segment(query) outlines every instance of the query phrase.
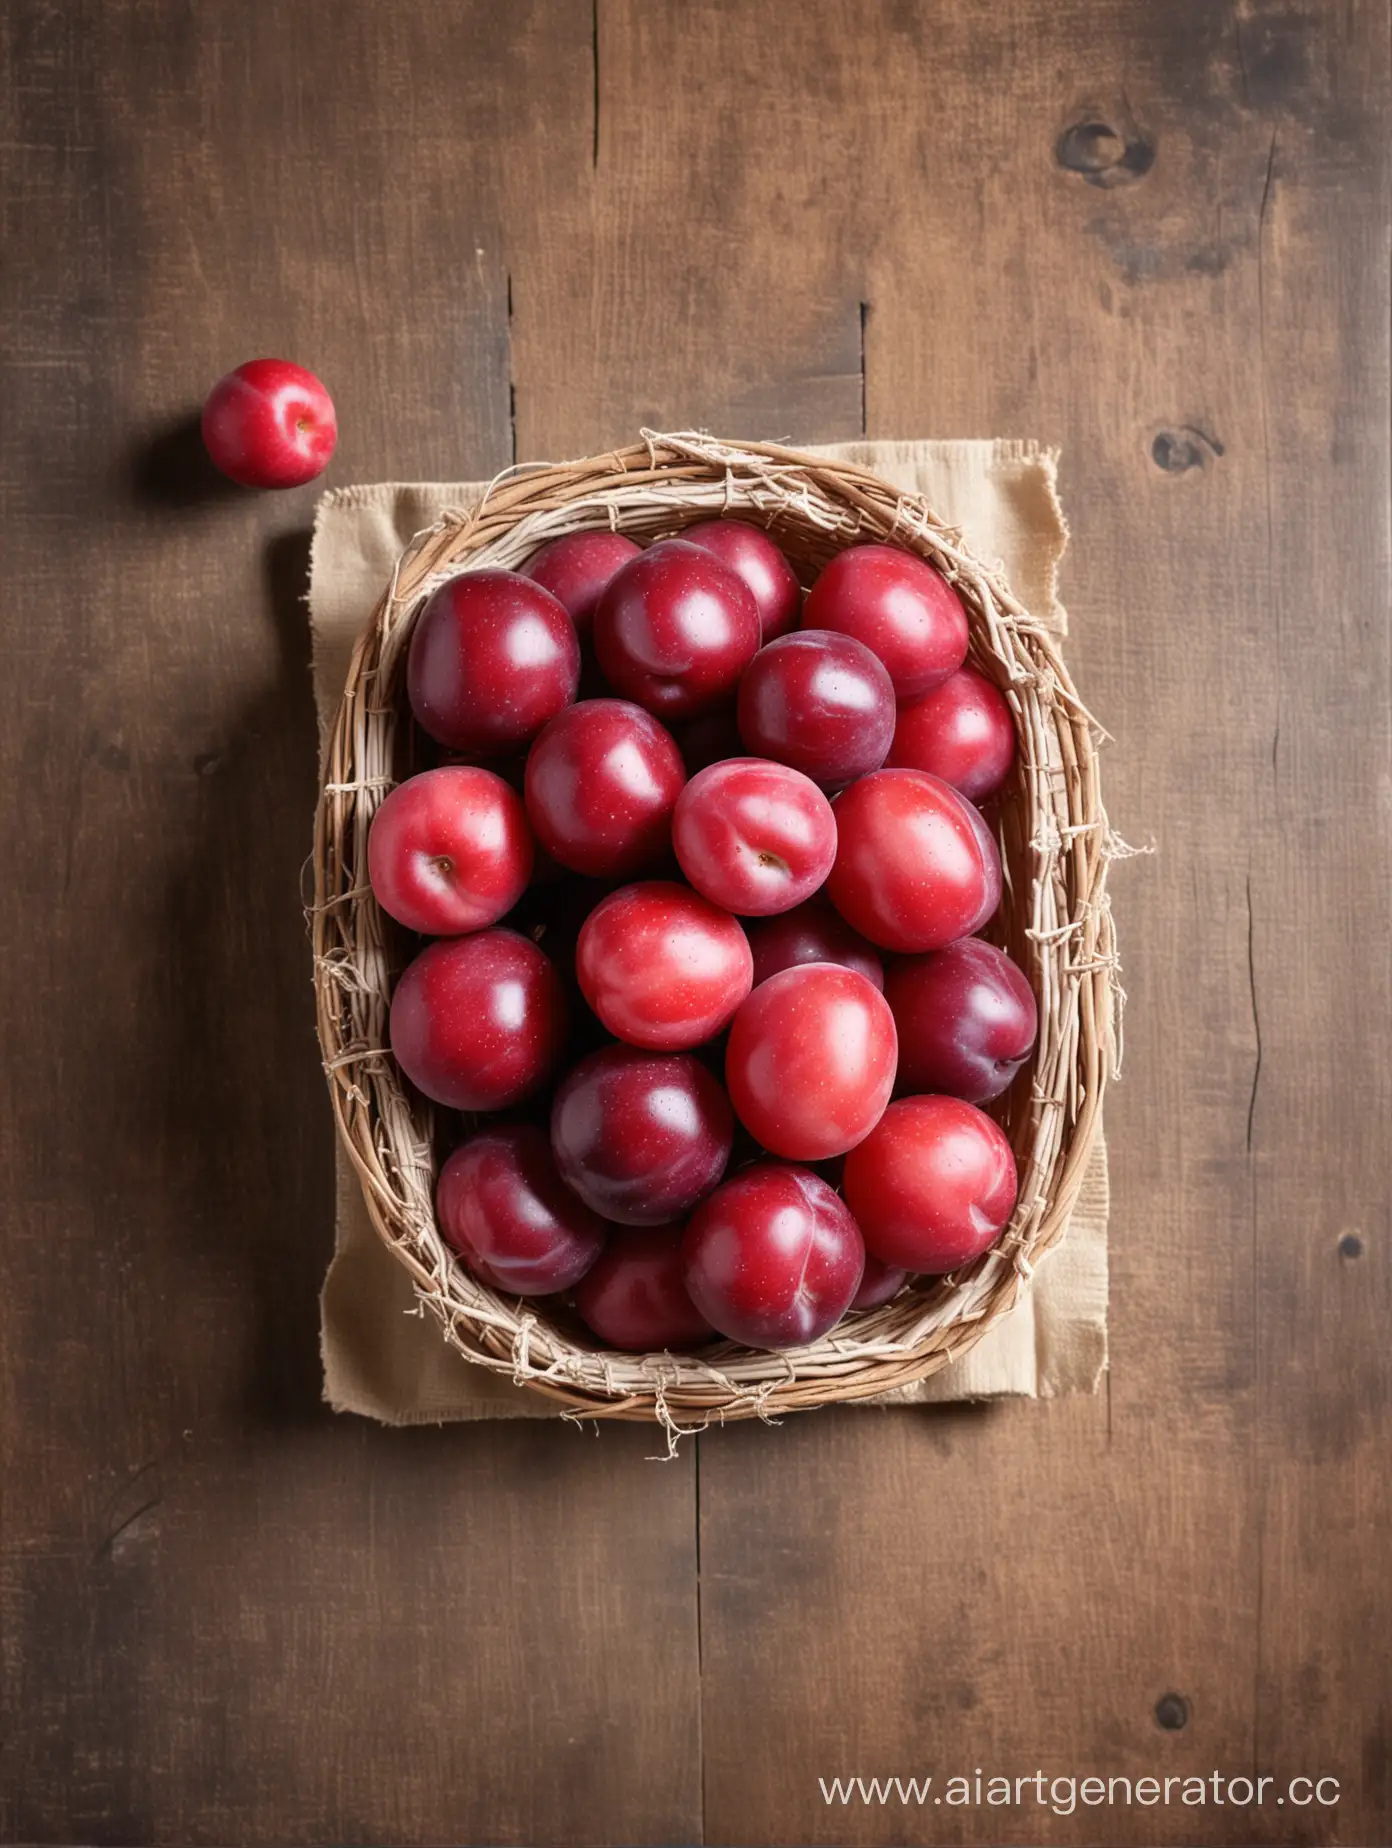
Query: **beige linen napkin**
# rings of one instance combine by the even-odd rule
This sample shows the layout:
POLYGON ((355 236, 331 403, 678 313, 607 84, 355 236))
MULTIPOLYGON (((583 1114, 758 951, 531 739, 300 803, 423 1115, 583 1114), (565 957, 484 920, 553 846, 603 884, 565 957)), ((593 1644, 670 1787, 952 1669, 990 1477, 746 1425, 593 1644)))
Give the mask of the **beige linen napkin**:
MULTIPOLYGON (((374 1233, 350 1165, 338 1147, 336 1243, 321 1295, 321 1343, 325 1398, 332 1407, 396 1424, 559 1414, 552 1402, 466 1360, 446 1344, 434 1318, 416 1301, 410 1280, 374 1233)), ((924 499, 941 519, 960 528, 977 556, 1000 565, 1020 601, 1057 633, 1066 633, 1066 615, 1057 597, 1057 573, 1068 535, 1056 491, 1056 456, 1030 441, 862 442, 826 447, 821 453, 854 461, 924 499)), ((913 1403, 1006 1396, 1045 1396, 1095 1391, 1106 1363, 1108 1187, 1105 1151, 1100 1140, 1065 1238, 1043 1263, 1017 1311, 996 1324, 954 1367, 872 1403, 913 1403)), ((314 679, 322 742, 338 706, 352 647, 407 542, 448 508, 465 508, 481 498, 486 484, 382 484, 333 489, 319 501, 312 553, 310 599, 314 679)))

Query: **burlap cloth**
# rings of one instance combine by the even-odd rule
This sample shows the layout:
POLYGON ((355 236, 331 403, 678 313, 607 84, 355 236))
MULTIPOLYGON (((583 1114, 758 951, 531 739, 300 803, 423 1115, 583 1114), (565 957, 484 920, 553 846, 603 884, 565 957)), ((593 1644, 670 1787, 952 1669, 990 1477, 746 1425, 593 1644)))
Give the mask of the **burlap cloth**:
MULTIPOLYGON (((353 1171, 340 1146, 337 1157, 335 1248, 320 1297, 324 1397, 332 1407, 395 1425, 504 1417, 556 1417, 560 1409, 545 1398, 471 1363, 447 1345, 434 1318, 417 1303, 411 1281, 372 1229, 353 1171)), ((957 1363, 928 1380, 871 1403, 903 1404, 1010 1396, 1049 1396, 1095 1390, 1106 1364, 1108 1186, 1105 1150, 1100 1139, 1066 1236, 1042 1264, 1025 1298, 957 1363)), ((1056 456, 1028 441, 864 442, 827 447, 822 453, 852 460, 925 499, 938 516, 961 529, 977 556, 1000 564, 1023 604, 1058 633, 1066 633, 1067 617, 1057 595, 1057 571, 1068 537, 1056 490, 1056 456)), ((397 556, 415 533, 431 525, 445 509, 467 507, 482 497, 485 484, 382 484, 333 489, 319 501, 312 552, 310 602, 315 690, 322 742, 337 708, 354 640, 388 581, 397 556)))

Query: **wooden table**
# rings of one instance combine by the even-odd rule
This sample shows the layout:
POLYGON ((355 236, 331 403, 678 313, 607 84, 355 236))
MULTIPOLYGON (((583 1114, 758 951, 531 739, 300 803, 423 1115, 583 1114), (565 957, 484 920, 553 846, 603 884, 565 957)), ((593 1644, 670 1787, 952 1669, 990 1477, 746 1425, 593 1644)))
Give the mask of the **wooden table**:
POLYGON ((1392 1838, 1389 1129, 1389 0, 935 0, 300 0, 15 0, 5 11, 5 802, 0 1822, 5 1840, 56 1842, 1384 1842, 1392 1838), (1158 850, 1114 878, 1130 996, 1126 1075, 1108 1108, 1115 1188, 1111 1376, 1097 1399, 912 1414, 832 1413, 708 1434, 664 1468, 643 1429, 496 1426, 391 1433, 320 1407, 314 1300, 331 1233, 331 1155, 298 890, 316 779, 303 588, 314 489, 261 497, 209 483, 188 421, 215 375, 267 350, 311 362, 336 392, 343 434, 329 480, 460 478, 630 439, 640 425, 779 437, 1028 434, 1062 446, 1074 670, 1109 729, 1108 802, 1121 832, 1158 850), (1077 1808, 825 1804, 819 1778, 973 1773, 1275 1776, 1263 1806, 1077 1808), (1295 1775, 1339 1779, 1338 1806, 1273 1802, 1295 1775))

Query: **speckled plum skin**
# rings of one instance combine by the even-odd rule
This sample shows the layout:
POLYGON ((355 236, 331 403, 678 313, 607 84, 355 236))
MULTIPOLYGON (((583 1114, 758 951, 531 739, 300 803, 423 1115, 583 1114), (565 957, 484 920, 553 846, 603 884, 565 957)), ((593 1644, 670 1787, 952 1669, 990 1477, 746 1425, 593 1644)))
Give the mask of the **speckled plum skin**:
POLYGON ((984 801, 1002 787, 1014 764, 1016 752, 1016 731, 1010 708, 1000 690, 974 667, 965 666, 927 694, 900 707, 886 767, 919 769, 941 777, 974 804, 984 801))
POLYGON ((525 776, 525 806, 539 845, 567 870, 594 876, 625 877, 660 857, 669 845, 673 809, 685 779, 685 769, 674 739, 650 713, 630 701, 600 699, 583 701, 562 711, 537 738, 528 757, 525 776))
POLYGON ((593 641, 600 668, 613 691, 644 706, 665 721, 691 718, 710 709, 733 691, 760 646, 760 618, 754 597, 741 577, 701 547, 668 540, 650 547, 616 574, 600 599, 594 615, 593 641))
POLYGON ((569 1073, 557 1092, 551 1115, 551 1146, 564 1181, 598 1214, 621 1224, 651 1226, 669 1223, 690 1211, 721 1180, 733 1143, 733 1118, 727 1096, 706 1067, 689 1053, 658 1054, 616 1044, 588 1056, 569 1073))
POLYGON ((854 1218, 832 1188, 805 1168, 764 1161, 741 1171, 716 1190, 690 1219, 682 1241, 683 1276, 692 1301, 725 1337, 757 1348, 782 1349, 806 1345, 830 1330, 850 1305, 860 1282, 866 1255, 854 1218))
POLYGON ((850 1304, 850 1310, 854 1311, 878 1307, 892 1300, 907 1282, 909 1273, 901 1267, 887 1265, 867 1252, 861 1282, 850 1304))
POLYGON ((933 950, 978 931, 997 909, 1001 894, 1001 867, 996 843, 976 809, 940 779, 914 770, 882 770, 859 780, 835 800, 839 850, 825 892, 852 928, 882 948, 907 954, 933 950))
POLYGON ((754 965, 753 977, 755 986, 787 968, 814 962, 836 963, 856 971, 883 992, 885 984, 884 966, 879 951, 846 923, 824 897, 816 896, 791 910, 770 918, 752 920, 746 927, 754 965))
POLYGON ((896 710, 893 686, 883 665, 859 640, 831 631, 804 629, 780 638, 757 653, 740 683, 737 713, 740 734, 747 752, 793 766, 825 789, 836 789, 882 766, 892 742, 896 710))
POLYGON ((844 632, 865 644, 886 668, 898 700, 918 698, 962 666, 969 640, 968 618, 959 596, 938 571, 924 561, 891 545, 865 544, 841 552, 828 563, 809 592, 803 617, 806 627, 844 632))
POLYGON ((894 960, 887 971, 885 994, 895 1018, 899 1039, 899 1091, 943 1093, 980 1105, 1007 1090, 1036 1044, 1038 1019, 1036 999, 1024 974, 1002 950, 978 938, 965 938, 929 955, 894 960))
POLYGON ((387 796, 373 818, 368 838, 368 869, 373 893, 384 910, 407 928, 427 935, 454 936, 484 928, 508 913, 524 891, 533 871, 533 842, 522 801, 502 778, 481 767, 444 766, 410 777, 387 796))
POLYGON ((829 800, 812 780, 790 767, 763 759, 739 757, 709 766, 691 779, 680 794, 673 816, 673 847, 686 878, 710 901, 737 915, 755 917, 785 912, 812 895, 824 883, 836 855, 836 825, 829 800))
POLYGON ((516 1103, 536 1089, 553 1069, 565 1041, 566 1009, 561 979, 551 962, 533 942, 512 931, 498 928, 431 943, 407 966, 396 986, 390 1013, 390 1044, 400 1067, 421 1092, 434 1101, 459 1110, 490 1112, 516 1103))
POLYGON ((867 1135, 878 1121, 892 1093, 898 1047, 893 1018, 882 994, 862 975, 835 964, 805 964, 784 971, 755 988, 734 1018, 726 1049, 726 1087, 739 1118, 760 1145, 772 1153, 800 1163, 844 1154, 867 1135))
POLYGON ((575 1304, 581 1316, 598 1338, 611 1347, 638 1352, 680 1352, 710 1343, 716 1333, 691 1300, 682 1280, 679 1228, 662 1228, 646 1231, 618 1231, 575 1290, 575 1304))
POLYGON ((321 380, 307 369, 285 359, 261 358, 241 365, 215 383, 202 409, 201 431, 205 447, 216 467, 233 481, 250 488, 286 489, 316 478, 328 466, 337 442, 337 419, 332 399, 321 380))
POLYGON ((610 1228, 569 1190, 560 1179, 545 1133, 532 1124, 498 1126, 481 1131, 452 1153, 441 1170, 436 1192, 437 1217, 442 1235, 476 1278, 506 1293, 531 1297, 569 1290, 579 1281, 603 1249, 610 1228))
POLYGON ((723 1029, 752 987, 752 956, 743 930, 735 919, 695 891, 670 881, 648 881, 622 888, 598 903, 580 930, 576 955, 576 974, 587 1003, 610 1032, 633 1046, 675 1051, 703 1044, 723 1029))
POLYGON ((407 659, 407 690, 412 712, 425 733, 449 749, 477 757, 497 757, 529 741, 576 695, 581 655, 574 626, 559 600, 520 573, 485 569, 458 574, 432 593, 416 620, 407 659))
POLYGON ((594 611, 603 592, 620 569, 638 555, 642 548, 622 534, 605 529, 567 533, 541 547, 522 568, 523 575, 538 583, 561 602, 582 638, 591 631, 594 611))
POLYGON ((785 555, 767 533, 736 519, 718 519, 694 524, 682 530, 682 541, 704 548, 739 575, 753 594, 760 617, 762 642, 766 644, 797 627, 802 603, 802 589, 785 555))
POLYGON ((1017 1195, 1016 1167, 1010 1146, 1002 1130, 979 1109, 961 1100, 939 1096, 917 1096, 892 1102, 871 1134, 847 1156, 843 1178, 844 1198, 861 1229, 868 1250, 883 1262, 918 1274, 941 1275, 960 1268, 992 1245, 1010 1218, 1017 1195))

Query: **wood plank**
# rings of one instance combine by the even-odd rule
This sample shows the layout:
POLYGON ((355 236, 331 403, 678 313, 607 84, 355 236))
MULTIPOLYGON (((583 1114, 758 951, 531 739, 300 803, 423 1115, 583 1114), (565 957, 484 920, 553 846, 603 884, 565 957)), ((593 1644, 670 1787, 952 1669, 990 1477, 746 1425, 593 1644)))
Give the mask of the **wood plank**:
POLYGON ((781 9, 760 27, 722 4, 648 4, 646 0, 597 0, 597 128, 591 172, 566 175, 537 195, 526 254, 512 259, 519 455, 581 455, 633 440, 640 428, 707 428, 728 435, 827 441, 859 435, 862 422, 861 319, 856 266, 855 122, 841 110, 809 111, 800 89, 809 71, 835 61, 847 14, 822 8, 781 9), (740 61, 752 45, 759 61, 740 61), (808 17, 822 22, 809 38, 808 17))
MULTIPOLYGON (((1027 432, 1061 444, 1074 542, 1064 590, 1076 618, 1071 654, 1085 693, 1119 739, 1106 767, 1115 821, 1160 851, 1115 881, 1132 1004, 1127 1077, 1109 1108, 1115 1192, 1111 1391, 1100 1401, 914 1417, 832 1414, 778 1434, 737 1431, 702 1440, 702 1609, 708 1833, 744 1841, 1376 1839, 1386 1815, 1389 1714, 1386 1663, 1367 1644, 1388 1626, 1388 1593, 1370 1537, 1387 1519, 1386 1175, 1387 861, 1387 8, 1304 5, 1213 11, 1112 4, 1081 8, 860 8, 834 67, 838 112, 859 124, 870 434, 1027 432), (825 1806, 819 1776, 972 1772, 978 1765, 1011 1773, 1338 1775, 1339 1809, 1074 1811, 825 1806)), ((748 70, 785 57, 784 34, 727 14, 713 61, 748 70)), ((803 9, 804 32, 834 34, 838 8, 803 9)))
POLYGON ((9 901, 0 920, 5 1311, 0 1379, 0 1833, 6 1840, 171 1841, 692 1839, 700 1829, 692 1466, 656 1469, 647 1433, 544 1428, 382 1434, 319 1409, 314 1310, 331 1218, 329 1125, 317 1063, 299 888, 316 776, 304 612, 305 540, 315 489, 264 498, 221 487, 202 473, 186 421, 214 376, 250 354, 283 350, 320 368, 338 398, 343 440, 329 480, 484 475, 511 459, 506 246, 513 207, 550 164, 588 169, 592 147, 590 18, 562 4, 290 7, 29 4, 5 11, 6 319, 12 342, 0 465, 9 547, 12 661, 24 684, 2 736, 9 901))
POLYGON ((1267 60, 1303 72, 1302 106, 1274 118, 1257 246, 1260 449, 1269 518, 1257 580, 1271 657, 1270 750, 1257 805, 1250 893, 1252 1012, 1260 1035, 1250 1103, 1256 1377, 1261 1413, 1252 1445, 1261 1622, 1255 1668, 1256 1756, 1273 1764, 1318 1758, 1349 1792, 1337 1811, 1340 1835, 1385 1833, 1392 1810, 1392 1663, 1369 1639, 1389 1633, 1388 1590, 1378 1537, 1392 1526, 1388 1435, 1392 1381, 1386 1333, 1392 1313, 1386 1125, 1392 1118, 1392 1071, 1385 1026, 1392 1014, 1392 952, 1383 920, 1392 894, 1387 793, 1392 784, 1392 663, 1388 619, 1392 558, 1388 530, 1389 282, 1386 17, 1373 8, 1321 42, 1312 19, 1273 15, 1264 47, 1267 60))

